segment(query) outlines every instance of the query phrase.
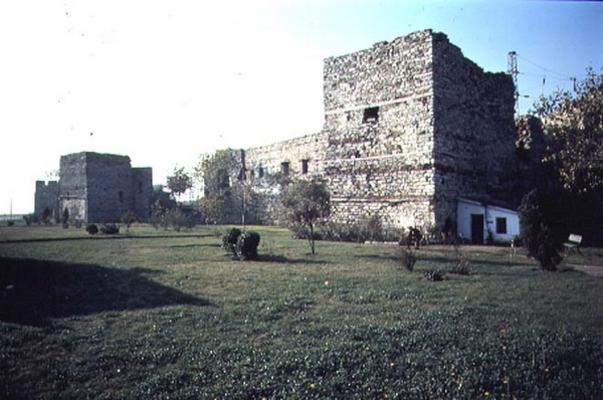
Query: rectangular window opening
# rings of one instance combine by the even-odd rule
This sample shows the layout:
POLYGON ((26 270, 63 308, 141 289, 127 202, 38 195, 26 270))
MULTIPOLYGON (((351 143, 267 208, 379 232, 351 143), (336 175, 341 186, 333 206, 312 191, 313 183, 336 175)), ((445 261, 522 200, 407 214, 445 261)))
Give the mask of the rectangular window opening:
POLYGON ((301 159, 302 173, 303 174, 307 174, 308 172, 308 164, 309 160, 307 159, 303 159, 302 161, 301 159))
POLYGON ((121 191, 118 192, 119 202, 122 203, 123 203, 123 192, 121 191))
POLYGON ((379 115, 379 107, 369 107, 365 109, 364 110, 363 119, 363 123, 375 123, 378 121, 379 115))
POLYGON ((284 176, 288 176, 290 171, 290 163, 288 162, 282 162, 281 165, 281 171, 284 176))
POLYGON ((499 234, 506 234, 507 232, 507 219, 503 217, 497 217, 496 220, 496 233, 499 234))

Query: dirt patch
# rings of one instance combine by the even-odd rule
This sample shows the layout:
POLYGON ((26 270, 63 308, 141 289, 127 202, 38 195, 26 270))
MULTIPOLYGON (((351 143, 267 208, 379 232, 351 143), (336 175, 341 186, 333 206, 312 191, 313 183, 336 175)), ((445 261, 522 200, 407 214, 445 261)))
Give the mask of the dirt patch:
POLYGON ((582 272, 595 277, 602 278, 603 278, 603 267, 600 266, 586 265, 568 264, 568 266, 573 268, 574 270, 582 272))

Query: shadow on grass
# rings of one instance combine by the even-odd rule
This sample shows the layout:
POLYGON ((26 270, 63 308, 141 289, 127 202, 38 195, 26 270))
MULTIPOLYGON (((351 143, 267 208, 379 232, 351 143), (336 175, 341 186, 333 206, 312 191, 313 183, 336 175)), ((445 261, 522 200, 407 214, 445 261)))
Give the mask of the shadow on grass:
POLYGON ((149 280, 138 274, 157 271, 141 268, 126 270, 87 264, 77 264, 30 259, 0 258, 0 320, 26 325, 43 326, 48 324, 50 318, 62 318, 79 315, 88 315, 105 311, 119 311, 152 308, 173 305, 188 305, 203 306, 212 305, 209 301, 189 295, 149 280))
POLYGON ((270 255, 262 254, 254 261, 266 262, 270 262, 288 264, 327 264, 327 262, 323 260, 315 260, 310 258, 300 259, 296 259, 288 258, 282 255, 270 255))
POLYGON ((113 240, 136 239, 168 239, 191 238, 202 238, 211 237, 214 235, 208 234, 190 234, 158 235, 140 235, 119 234, 115 235, 95 235, 76 237, 37 238, 17 239, 0 240, 0 244, 17 243, 49 242, 62 241, 96 240, 113 240))
POLYGON ((170 248, 187 248, 206 247, 221 247, 221 245, 216 243, 211 243, 209 244, 196 244, 176 245, 172 245, 168 247, 170 248))
MULTIPOLYGON (((486 260, 469 258, 469 262, 474 265, 495 266, 500 266, 505 267, 525 265, 525 263, 507 260, 486 260)), ((422 254, 417 254, 417 261, 421 261, 426 262, 440 264, 449 264, 457 262, 457 258, 452 256, 450 257, 429 255, 429 256, 422 254)), ((375 260, 394 261, 400 262, 400 255, 382 254, 370 254, 366 255, 360 255, 357 257, 375 260)))

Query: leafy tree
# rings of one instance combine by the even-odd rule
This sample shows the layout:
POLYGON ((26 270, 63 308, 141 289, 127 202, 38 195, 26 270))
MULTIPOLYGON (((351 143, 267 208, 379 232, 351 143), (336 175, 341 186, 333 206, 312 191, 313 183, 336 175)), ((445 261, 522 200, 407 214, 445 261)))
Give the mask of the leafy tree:
MULTIPOLYGON (((558 91, 547 97, 542 97, 535 107, 536 114, 540 119, 541 127, 533 123, 526 126, 533 137, 541 136, 543 142, 538 163, 533 165, 531 170, 535 172, 534 186, 549 194, 555 206, 550 208, 544 212, 556 211, 557 216, 545 215, 549 219, 559 219, 558 223, 551 226, 553 236, 566 236, 570 233, 581 233, 585 238, 584 244, 594 245, 603 238, 600 234, 600 227, 603 222, 603 76, 589 69, 585 79, 575 83, 575 94, 568 91, 558 91), (532 134, 541 129, 541 135, 532 134)), ((525 144, 534 144, 524 140, 525 144)))
POLYGON ((201 208, 208 223, 237 223, 254 222, 254 217, 249 211, 249 205, 253 203, 256 195, 252 187, 251 178, 243 168, 243 155, 238 151, 231 149, 217 151, 211 155, 203 157, 195 169, 194 176, 202 185, 204 190, 204 196, 200 201, 201 208))
POLYGON ((217 224, 222 221, 222 213, 224 206, 224 200, 221 198, 213 196, 206 196, 200 199, 200 204, 201 210, 207 224, 217 224))
POLYGON ((559 250, 561 246, 561 241, 559 237, 556 233, 555 225, 551 218, 554 213, 552 209, 555 205, 540 190, 534 189, 523 197, 519 210, 521 229, 521 236, 530 256, 534 257, 540 264, 542 269, 550 271, 554 271, 562 259, 559 254, 559 250))
POLYGON ((312 255, 315 255, 315 234, 314 230, 317 222, 329 216, 331 211, 330 206, 330 196, 325 184, 316 180, 308 181, 303 180, 291 183, 283 194, 282 202, 287 214, 287 218, 289 222, 293 227, 300 226, 308 230, 309 234, 307 235, 312 255))
POLYGON ((536 113, 542 120, 547 141, 547 148, 542 161, 553 164, 563 189, 572 193, 582 194, 603 189, 603 75, 597 74, 590 68, 585 79, 575 83, 575 94, 568 91, 558 91, 547 97, 542 97, 535 107, 536 113))
POLYGON ((124 214, 122 215, 121 220, 126 226, 126 232, 130 233, 129 232, 129 230, 132 224, 136 222, 138 219, 136 215, 133 210, 129 210, 124 214))
POLYGON ((179 168, 174 168, 173 174, 167 177, 167 186, 171 193, 174 198, 184 193, 188 190, 192 188, 192 177, 184 171, 183 167, 179 168))

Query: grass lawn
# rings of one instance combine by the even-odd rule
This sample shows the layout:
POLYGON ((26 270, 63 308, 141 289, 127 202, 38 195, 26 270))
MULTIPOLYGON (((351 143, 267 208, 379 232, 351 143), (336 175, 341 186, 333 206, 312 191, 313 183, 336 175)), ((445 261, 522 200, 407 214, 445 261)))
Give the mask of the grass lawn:
MULTIPOLYGON (((177 233, 140 225, 116 237, 90 236, 82 229, 51 227, 1 227, 0 237, 0 398, 188 399, 205 398, 474 398, 603 399, 603 280, 574 271, 546 273, 521 254, 511 259, 507 248, 470 248, 470 276, 447 273, 443 282, 428 281, 422 274, 430 269, 450 270, 456 257, 452 248, 430 246, 419 251, 415 272, 400 270, 398 246, 317 242, 317 256, 309 256, 307 242, 291 239, 287 230, 270 227, 255 227, 261 234, 260 261, 246 262, 234 261, 221 250, 216 227, 177 233)), ((585 249, 585 255, 572 255, 572 262, 603 263, 603 249, 585 249)))

